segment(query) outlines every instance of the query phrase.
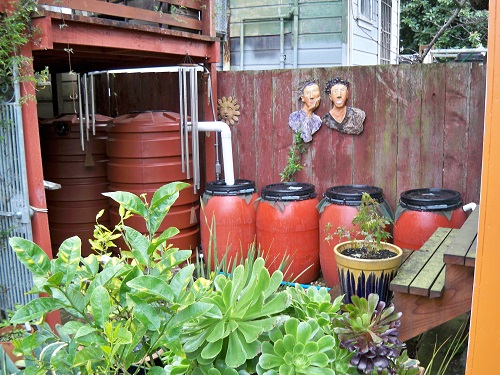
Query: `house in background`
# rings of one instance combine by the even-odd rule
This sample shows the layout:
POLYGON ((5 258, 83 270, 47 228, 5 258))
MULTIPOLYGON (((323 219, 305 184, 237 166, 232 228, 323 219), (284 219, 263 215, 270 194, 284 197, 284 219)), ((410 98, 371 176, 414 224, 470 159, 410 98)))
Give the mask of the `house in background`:
POLYGON ((227 8, 228 26, 222 49, 224 70, 261 70, 272 69, 391 64, 398 63, 397 59, 399 46, 400 0, 251 0, 228 0, 227 8))

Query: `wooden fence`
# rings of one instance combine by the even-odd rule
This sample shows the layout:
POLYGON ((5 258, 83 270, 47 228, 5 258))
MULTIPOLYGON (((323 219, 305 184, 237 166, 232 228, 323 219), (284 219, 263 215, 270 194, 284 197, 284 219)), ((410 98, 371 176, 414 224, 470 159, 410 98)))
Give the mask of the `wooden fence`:
MULTIPOLYGON (((347 104, 366 111, 365 129, 360 135, 346 135, 322 126, 314 136, 303 159, 304 169, 296 174, 296 181, 314 183, 320 198, 328 187, 346 184, 369 184, 383 188, 385 198, 395 210, 401 192, 409 189, 432 187, 452 189, 461 192, 464 203, 479 202, 484 119, 486 66, 470 63, 449 63, 443 64, 321 68, 293 70, 218 72, 218 98, 233 96, 238 100, 241 113, 238 123, 232 127, 235 176, 255 181, 260 192, 263 186, 281 181, 279 174, 286 165, 293 134, 288 125, 289 114, 301 107, 295 88, 300 80, 317 77, 323 92, 326 81, 338 75, 351 83, 351 96, 347 104)), ((321 105, 316 112, 321 117, 332 107, 328 96, 323 93, 321 105)))

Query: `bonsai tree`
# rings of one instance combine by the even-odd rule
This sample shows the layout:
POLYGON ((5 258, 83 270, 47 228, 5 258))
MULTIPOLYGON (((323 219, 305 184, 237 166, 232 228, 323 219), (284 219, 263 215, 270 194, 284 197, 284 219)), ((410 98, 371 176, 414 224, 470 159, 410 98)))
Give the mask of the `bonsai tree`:
MULTIPOLYGON (((389 239, 392 235, 387 231, 387 227, 392 224, 391 220, 380 214, 380 203, 374 199, 367 193, 363 193, 358 211, 352 221, 354 228, 350 229, 343 227, 338 227, 334 233, 341 238, 345 238, 353 241, 354 248, 362 250, 368 257, 377 257, 376 253, 382 248, 381 243, 389 239)), ((327 224, 326 233, 327 231, 326 240, 330 240, 332 236, 330 232, 331 229, 327 224)))

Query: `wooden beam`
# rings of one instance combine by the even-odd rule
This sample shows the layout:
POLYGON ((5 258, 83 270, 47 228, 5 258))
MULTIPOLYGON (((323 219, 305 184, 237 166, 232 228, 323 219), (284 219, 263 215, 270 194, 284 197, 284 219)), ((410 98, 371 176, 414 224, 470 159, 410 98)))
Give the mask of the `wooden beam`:
MULTIPOLYGON (((218 57, 214 55, 213 42, 207 42, 198 40, 194 41, 167 35, 161 35, 135 30, 108 28, 108 26, 77 23, 72 23, 65 27, 61 28, 59 22, 51 22, 51 36, 52 40, 46 41, 44 45, 39 47, 35 46, 38 50, 48 48, 51 44, 60 43, 70 46, 90 46, 106 48, 115 48, 149 52, 174 54, 182 56, 187 53, 191 56, 203 57, 209 62, 216 62, 218 57)), ((34 19, 35 26, 44 23, 43 19, 34 19)))

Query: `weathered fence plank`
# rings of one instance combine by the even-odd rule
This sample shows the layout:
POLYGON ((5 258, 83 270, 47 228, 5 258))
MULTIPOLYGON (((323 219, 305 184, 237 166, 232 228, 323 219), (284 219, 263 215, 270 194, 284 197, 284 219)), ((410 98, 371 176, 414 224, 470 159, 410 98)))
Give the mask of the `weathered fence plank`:
POLYGON ((398 198, 397 183, 397 172, 395 167, 397 164, 397 117, 398 103, 397 74, 393 74, 393 70, 386 69, 385 67, 379 66, 376 70, 377 79, 375 82, 375 135, 374 139, 375 145, 374 185, 384 188, 384 199, 389 202, 394 210, 398 198))
POLYGON ((422 171, 428 171, 421 175, 420 187, 424 188, 437 187, 441 187, 443 183, 442 179, 444 126, 445 116, 445 106, 443 106, 443 100, 445 97, 446 80, 445 69, 445 64, 436 66, 426 65, 422 67, 423 75, 421 124, 421 150, 419 163, 422 171))
POLYGON ((445 130, 444 143, 443 186, 445 187, 462 192, 466 191, 466 163, 467 153, 463 151, 466 149, 468 142, 468 130, 469 124, 468 103, 470 88, 469 82, 470 74, 470 65, 454 63, 456 64, 447 64, 445 68, 446 74, 445 117, 444 132, 445 130))

